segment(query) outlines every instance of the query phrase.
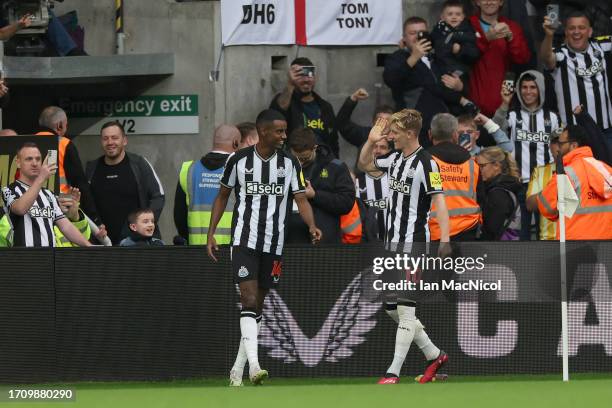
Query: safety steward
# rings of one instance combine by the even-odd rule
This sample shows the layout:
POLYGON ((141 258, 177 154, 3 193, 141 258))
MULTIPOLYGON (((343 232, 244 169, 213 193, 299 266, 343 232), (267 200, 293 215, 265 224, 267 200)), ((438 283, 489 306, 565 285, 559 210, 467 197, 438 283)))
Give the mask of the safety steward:
MULTIPOLYGON (((438 165, 440 172, 450 224, 450 236, 452 241, 474 241, 481 221, 481 211, 477 201, 477 195, 479 180, 479 169, 467 150, 457 144, 456 120, 450 114, 439 114, 434 117, 430 134, 433 145, 428 150, 438 165)), ((429 224, 431 240, 436 241, 440 239, 440 230, 436 217, 435 206, 432 204, 432 211, 430 215, 429 224)))
MULTIPOLYGON (((578 207, 571 218, 565 218, 566 240, 608 240, 612 238, 612 167, 594 158, 592 150, 588 145, 589 136, 583 127, 575 125, 569 125, 559 136, 560 153, 565 171, 579 200, 578 207)), ((559 217, 558 208, 558 192, 557 177, 552 177, 542 192, 529 198, 527 204, 530 210, 538 210, 542 215, 551 220, 558 221, 559 217)), ((557 239, 560 235, 560 229, 557 227, 557 239)))
MULTIPOLYGON (((174 219, 177 230, 180 236, 187 240, 188 245, 205 245, 214 201, 220 189, 219 183, 224 171, 225 164, 230 155, 237 150, 240 139, 240 132, 236 127, 228 125, 221 125, 215 129, 213 140, 213 150, 198 160, 184 162, 181 167, 175 198, 174 219)), ((216 230, 215 237, 217 244, 229 244, 231 241, 232 213, 234 205, 234 197, 230 196, 230 205, 225 208, 229 210, 224 212, 216 230)))

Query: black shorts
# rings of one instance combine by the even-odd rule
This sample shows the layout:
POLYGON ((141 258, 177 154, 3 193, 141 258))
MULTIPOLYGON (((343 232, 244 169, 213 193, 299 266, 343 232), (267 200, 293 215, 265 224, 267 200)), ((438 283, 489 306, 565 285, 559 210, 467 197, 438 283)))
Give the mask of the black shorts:
POLYGON ((280 279, 282 272, 282 256, 255 250, 239 246, 233 246, 231 249, 232 273, 236 283, 253 280, 257 280, 259 288, 269 289, 276 286, 280 279))

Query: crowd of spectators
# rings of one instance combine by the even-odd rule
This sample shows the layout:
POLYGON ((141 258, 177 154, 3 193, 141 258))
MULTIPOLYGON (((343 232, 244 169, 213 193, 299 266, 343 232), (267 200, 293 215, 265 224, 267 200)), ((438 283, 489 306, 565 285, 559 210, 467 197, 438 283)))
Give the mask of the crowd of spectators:
MULTIPOLYGON (((410 108, 419 112, 422 122, 417 141, 427 149, 439 166, 450 217, 451 240, 522 240, 558 238, 555 170, 564 166, 580 199, 577 213, 568 222, 568 239, 612 239, 612 176, 610 172, 612 141, 612 38, 594 38, 590 15, 564 7, 563 28, 555 28, 547 15, 541 21, 542 44, 537 48, 531 32, 523 32, 524 24, 504 15, 504 0, 475 0, 471 12, 461 0, 446 0, 439 20, 430 31, 428 22, 417 15, 406 19, 398 49, 386 58, 382 79, 391 91, 395 106, 381 105, 374 108, 372 125, 385 122, 395 112, 410 108), (595 213, 607 228, 592 233, 580 225, 595 213), (562 30, 564 40, 554 48, 554 37, 562 30), (534 63, 542 60, 540 70, 534 63)), ((114 245, 163 245, 157 222, 164 207, 164 190, 152 165, 144 157, 126 151, 127 138, 120 122, 106 122, 99 133, 103 155, 82 168, 76 147, 65 137, 69 120, 60 108, 48 107, 39 115, 40 134, 57 135, 60 141, 60 156, 57 166, 62 194, 57 200, 41 185, 57 169, 44 160, 34 145, 19 150, 20 173, 16 182, 3 190, 5 205, 0 223, 0 245, 11 243, 9 230, 22 237, 12 241, 30 246, 73 245, 73 232, 63 220, 68 219, 87 240, 109 241, 114 245), (35 219, 40 215, 61 227, 54 240, 26 239, 22 228, 32 228, 32 234, 51 235, 47 224, 35 219)), ((360 150, 367 140, 372 126, 357 125, 350 117, 358 103, 368 98, 367 90, 359 88, 345 100, 336 117, 332 105, 315 91, 317 78, 316 63, 300 56, 290 63, 286 87, 270 101, 270 108, 282 113, 287 122, 285 149, 299 160, 305 177, 306 195, 313 209, 316 225, 323 231, 323 243, 351 243, 382 240, 387 211, 389 176, 373 169, 367 174, 340 160, 339 136, 360 150)), ((178 172, 174 206, 175 244, 205 245, 212 208, 227 157, 240 149, 254 148, 261 133, 253 122, 218 125, 213 138, 213 150, 198 160, 185 161, 178 172)), ((309 231, 294 206, 288 210, 287 242, 310 242, 309 231)), ((232 227, 232 211, 225 212, 215 234, 218 243, 228 243, 232 227)), ((395 149, 391 138, 383 138, 372 147, 373 156, 381 159, 395 149)), ((505 14, 523 19, 525 1, 517 1, 505 14)), ((429 222, 434 241, 438 234, 434 208, 429 222)), ((9 91, 0 83, 0 98, 9 91)), ((28 25, 27 19, 7 31, 28 25)))

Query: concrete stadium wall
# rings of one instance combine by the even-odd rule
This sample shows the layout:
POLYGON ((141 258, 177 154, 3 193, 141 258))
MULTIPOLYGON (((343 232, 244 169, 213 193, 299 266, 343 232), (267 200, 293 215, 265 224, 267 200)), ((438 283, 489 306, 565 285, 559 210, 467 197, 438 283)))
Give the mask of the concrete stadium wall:
MULTIPOLYGON (((318 67, 319 77, 316 89, 325 98, 331 102, 337 111, 345 98, 358 87, 366 87, 372 98, 358 106, 354 116, 357 122, 367 125, 375 103, 391 103, 390 91, 382 84, 382 68, 377 66, 377 54, 394 52, 394 47, 326 47, 301 48, 286 46, 239 46, 226 49, 223 58, 219 83, 208 82, 208 73, 216 63, 220 48, 220 3, 216 1, 177 2, 170 0, 125 0, 126 53, 174 52, 175 56, 175 75, 162 80, 130 80, 112 84, 53 87, 51 91, 28 90, 28 95, 50 101, 60 96, 109 96, 135 94, 198 94, 200 103, 200 135, 136 135, 129 138, 129 150, 147 157, 158 172, 167 194, 166 206, 160 222, 161 231, 167 243, 175 233, 172 214, 178 172, 181 162, 199 157, 210 149, 213 130, 216 124, 254 120, 255 115, 269 104, 274 94, 280 91, 285 83, 288 64, 297 54, 310 57, 318 67), (285 56, 286 60, 277 67, 271 66, 273 57, 285 56)), ((80 23, 85 29, 85 49, 91 55, 111 55, 115 53, 114 23, 114 0, 92 0, 87 2, 67 1, 56 5, 57 15, 77 8, 80 23)), ((441 0, 403 0, 404 16, 419 15, 435 22, 441 0)), ((101 154, 97 138, 93 136, 80 136, 76 141, 83 161, 91 160, 101 154)), ((356 149, 341 141, 341 158, 351 165, 355 161, 356 149)), ((25 97, 21 109, 31 109, 32 101, 25 97)), ((29 120, 35 119, 36 111, 29 120)))

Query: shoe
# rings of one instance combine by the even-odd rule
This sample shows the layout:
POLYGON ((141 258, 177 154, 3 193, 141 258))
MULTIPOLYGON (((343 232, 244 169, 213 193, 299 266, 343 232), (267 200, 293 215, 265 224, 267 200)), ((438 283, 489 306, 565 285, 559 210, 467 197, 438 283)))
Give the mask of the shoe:
POLYGON ((429 365, 426 369, 425 372, 418 382, 422 384, 433 381, 436 376, 437 371, 448 361, 448 356, 445 352, 441 351, 439 356, 432 362, 429 365))
POLYGON ((380 379, 377 383, 378 384, 398 384, 400 380, 401 379, 397 376, 392 374, 386 374, 385 376, 380 379))
MULTIPOLYGON (((444 381, 448 379, 448 374, 441 374, 437 373, 432 379, 431 382, 442 381, 444 381)), ((418 383, 423 376, 422 374, 415 377, 415 381, 418 383)))
POLYGON ((263 370, 261 369, 254 374, 250 376, 250 380, 253 385, 259 385, 263 384, 263 381, 268 378, 269 375, 267 370, 263 370))
POLYGON ((242 375, 242 374, 239 375, 235 370, 231 370, 230 373, 230 382, 229 386, 234 387, 238 387, 243 386, 242 375))

